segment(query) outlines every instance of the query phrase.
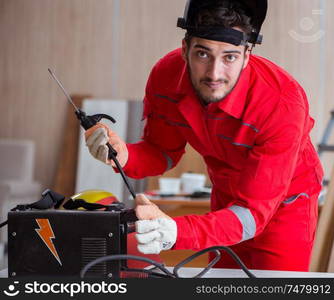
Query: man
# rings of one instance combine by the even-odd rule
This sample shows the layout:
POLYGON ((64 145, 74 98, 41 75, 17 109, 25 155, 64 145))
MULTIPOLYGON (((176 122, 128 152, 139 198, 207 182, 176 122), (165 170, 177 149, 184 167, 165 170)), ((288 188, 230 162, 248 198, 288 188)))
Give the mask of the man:
MULTIPOLYGON (((179 19, 178 25, 187 31, 182 47, 168 54, 155 65, 148 80, 144 102, 144 116, 146 123, 142 141, 135 144, 125 144, 117 135, 104 125, 99 124, 87 132, 87 144, 93 156, 108 164, 106 142, 110 142, 118 153, 117 157, 128 176, 135 178, 159 175, 175 166, 180 159, 188 142, 204 157, 213 187, 211 201, 212 212, 204 215, 193 215, 171 218, 142 195, 137 196, 136 214, 141 221, 137 222, 138 249, 144 253, 156 253, 168 249, 187 249, 198 250, 217 245, 230 246, 239 256, 248 268, 259 269, 307 271, 315 234, 317 215, 317 201, 323 175, 323 171, 309 136, 314 121, 309 115, 309 108, 304 90, 289 74, 268 60, 251 54, 249 44, 261 43, 260 30, 266 15, 267 0, 228 1, 220 0, 188 0, 184 18, 179 19)), ((222 258, 216 267, 237 268, 237 264, 223 252, 222 258)))

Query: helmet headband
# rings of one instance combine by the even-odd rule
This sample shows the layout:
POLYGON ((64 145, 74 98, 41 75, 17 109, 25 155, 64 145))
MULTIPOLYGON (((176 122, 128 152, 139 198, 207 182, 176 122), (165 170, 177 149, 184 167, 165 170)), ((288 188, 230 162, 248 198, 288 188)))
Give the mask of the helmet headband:
POLYGON ((231 28, 213 27, 200 27, 196 28, 189 28, 187 29, 187 33, 192 36, 194 36, 205 39, 217 41, 224 42, 232 44, 236 46, 243 45, 247 45, 249 39, 248 35, 243 32, 231 28))

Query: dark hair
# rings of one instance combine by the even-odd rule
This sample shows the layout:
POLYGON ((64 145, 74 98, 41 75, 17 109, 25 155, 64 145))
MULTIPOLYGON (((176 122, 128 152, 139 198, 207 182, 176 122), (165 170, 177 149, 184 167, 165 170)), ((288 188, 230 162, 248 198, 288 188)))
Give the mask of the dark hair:
MULTIPOLYGON (((249 34, 252 32, 253 28, 251 24, 251 18, 246 15, 245 9, 240 2, 236 1, 222 0, 218 0, 214 1, 208 1, 208 5, 207 5, 200 9, 198 13, 191 17, 191 23, 194 27, 209 26, 221 26, 225 28, 238 27, 247 34, 249 34)), ((187 31, 185 35, 185 40, 188 46, 189 46, 192 37, 187 31)))

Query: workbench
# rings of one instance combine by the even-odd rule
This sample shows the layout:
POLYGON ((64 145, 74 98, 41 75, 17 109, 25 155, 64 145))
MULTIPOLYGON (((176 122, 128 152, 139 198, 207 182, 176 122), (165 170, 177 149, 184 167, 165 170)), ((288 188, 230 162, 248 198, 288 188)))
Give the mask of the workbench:
MULTIPOLYGON (((303 272, 281 271, 274 271, 254 270, 250 270, 256 277, 263 278, 334 278, 334 273, 309 272, 303 272)), ((223 269, 213 268, 206 273, 202 278, 247 278, 247 276, 242 270, 238 269, 223 269)), ((184 268, 179 271, 180 277, 189 278, 194 276, 202 270, 202 268, 184 268)), ((0 278, 8 278, 8 269, 0 270, 0 278)), ((167 268, 171 271, 173 268, 167 268)))

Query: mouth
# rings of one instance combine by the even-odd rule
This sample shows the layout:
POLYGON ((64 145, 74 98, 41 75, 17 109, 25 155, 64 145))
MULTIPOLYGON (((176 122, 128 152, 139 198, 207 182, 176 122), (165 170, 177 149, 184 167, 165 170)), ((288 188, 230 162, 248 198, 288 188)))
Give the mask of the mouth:
POLYGON ((225 82, 219 81, 219 82, 203 81, 204 84, 211 89, 218 89, 224 86, 225 82))

